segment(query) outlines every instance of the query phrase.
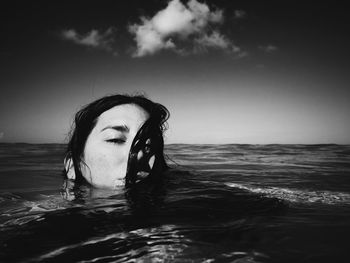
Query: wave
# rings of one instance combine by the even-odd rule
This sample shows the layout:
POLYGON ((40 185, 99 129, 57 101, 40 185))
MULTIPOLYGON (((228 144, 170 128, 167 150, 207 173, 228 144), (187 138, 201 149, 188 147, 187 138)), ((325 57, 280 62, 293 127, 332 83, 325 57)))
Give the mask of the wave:
POLYGON ((292 189, 276 187, 258 187, 249 185, 245 185, 236 183, 225 183, 227 186, 246 190, 250 192, 255 193, 262 194, 266 196, 280 199, 294 203, 320 203, 333 205, 336 204, 350 204, 350 194, 342 192, 324 191, 312 191, 292 189))
POLYGON ((61 247, 51 251, 29 261, 41 262, 51 260, 57 260, 78 257, 81 262, 134 262, 139 260, 143 262, 169 262, 181 254, 192 242, 177 230, 177 226, 173 225, 162 225, 164 226, 137 229, 132 231, 124 231, 117 233, 110 234, 105 236, 93 237, 87 240, 70 245, 61 247), (76 254, 77 248, 81 252, 81 256, 76 254), (92 246, 98 249, 91 253, 92 246))

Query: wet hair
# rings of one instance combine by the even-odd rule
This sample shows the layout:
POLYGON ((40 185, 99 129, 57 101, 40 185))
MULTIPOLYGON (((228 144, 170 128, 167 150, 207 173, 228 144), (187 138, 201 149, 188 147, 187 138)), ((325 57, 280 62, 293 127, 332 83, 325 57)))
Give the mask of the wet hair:
MULTIPOLYGON (((156 154, 158 172, 162 170, 166 170, 168 167, 165 160, 164 151, 164 143, 163 136, 164 132, 167 128, 167 121, 170 115, 166 107, 158 103, 153 102, 142 95, 119 95, 111 95, 103 97, 85 106, 77 112, 72 126, 66 151, 65 162, 67 162, 70 158, 74 166, 75 176, 75 182, 79 183, 86 182, 86 181, 82 174, 81 167, 82 164, 86 165, 83 160, 85 145, 88 137, 95 126, 100 115, 106 111, 118 105, 131 104, 137 105, 143 109, 149 114, 149 118, 146 122, 148 127, 151 125, 151 129, 147 128, 153 133, 150 136, 156 135, 157 141, 157 148, 152 151, 156 154)), ((133 144, 134 145, 140 141, 145 141, 135 137, 133 144)), ((67 179, 67 172, 65 169, 63 173, 67 179)), ((142 133, 142 127, 138 134, 142 133)), ((131 157, 131 153, 129 156, 129 164, 131 157)))

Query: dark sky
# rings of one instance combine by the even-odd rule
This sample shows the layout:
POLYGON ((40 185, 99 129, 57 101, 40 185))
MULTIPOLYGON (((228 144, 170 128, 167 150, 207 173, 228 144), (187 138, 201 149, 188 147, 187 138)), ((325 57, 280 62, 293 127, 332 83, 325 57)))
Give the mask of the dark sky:
MULTIPOLYGON (((191 33, 184 35, 183 27, 174 33, 162 36, 162 48, 156 47, 152 41, 152 51, 144 52, 137 48, 136 34, 129 31, 132 25, 142 25, 142 15, 150 21, 157 13, 168 6, 168 1, 153 0, 149 1, 86 1, 7 1, 3 1, 0 10, 2 40, 0 44, 0 142, 65 142, 74 113, 83 105, 106 94, 146 92, 148 97, 167 106, 171 113, 166 139, 168 143, 350 143, 350 61, 350 37, 349 30, 350 20, 346 6, 333 1, 312 3, 303 1, 240 1, 218 0, 205 2, 211 12, 222 10, 222 18, 219 23, 209 19, 206 27, 191 28, 191 33), (217 32, 214 46, 204 39, 212 39, 217 32)), ((164 21, 173 25, 173 17, 164 21)), ((176 21, 177 25, 181 24, 181 19, 176 21)))

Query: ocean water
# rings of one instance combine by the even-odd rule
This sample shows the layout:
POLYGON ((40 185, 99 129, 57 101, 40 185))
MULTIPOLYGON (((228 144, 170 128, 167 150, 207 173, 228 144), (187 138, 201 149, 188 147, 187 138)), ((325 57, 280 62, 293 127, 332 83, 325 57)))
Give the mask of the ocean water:
POLYGON ((350 212, 350 146, 328 145, 166 145, 166 151, 172 169, 164 174, 164 181, 157 186, 142 187, 128 191, 122 188, 114 191, 100 190, 84 186, 74 190, 61 177, 64 144, 0 144, 0 262, 233 262, 237 263, 268 262, 349 262, 350 212))

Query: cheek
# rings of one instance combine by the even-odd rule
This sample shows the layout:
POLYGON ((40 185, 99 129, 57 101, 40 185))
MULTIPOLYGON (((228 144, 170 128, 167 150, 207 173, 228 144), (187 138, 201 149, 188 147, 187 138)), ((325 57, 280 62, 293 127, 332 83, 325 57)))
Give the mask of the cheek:
POLYGON ((120 146, 111 144, 106 144, 98 147, 87 147, 84 158, 85 161, 90 170, 89 175, 85 177, 90 183, 100 185, 104 185, 113 184, 113 180, 125 178, 129 152, 129 148, 131 148, 127 145, 120 146))

